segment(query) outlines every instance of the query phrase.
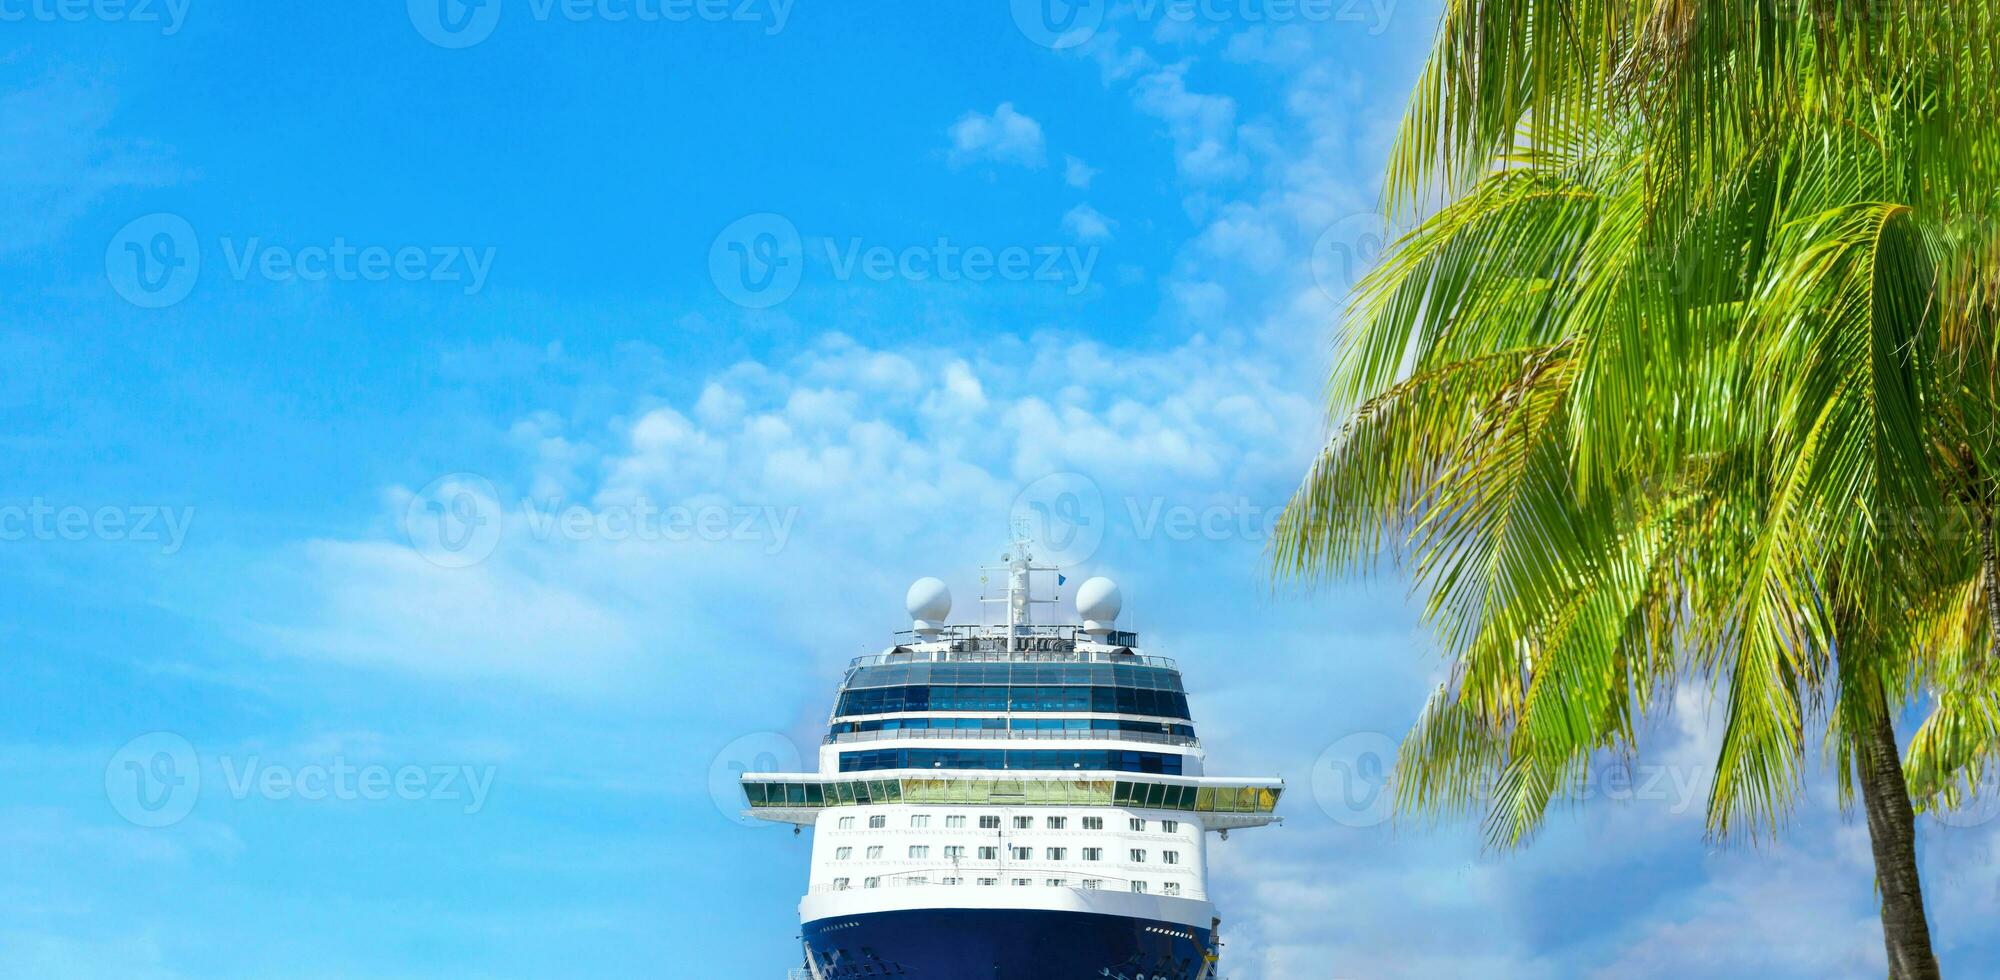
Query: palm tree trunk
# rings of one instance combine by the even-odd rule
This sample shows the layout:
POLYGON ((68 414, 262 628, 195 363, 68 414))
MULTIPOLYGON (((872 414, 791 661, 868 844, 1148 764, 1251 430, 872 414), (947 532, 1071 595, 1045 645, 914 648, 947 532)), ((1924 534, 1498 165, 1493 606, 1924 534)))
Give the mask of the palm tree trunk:
POLYGON ((1866 731, 1855 734, 1857 763, 1881 898, 1881 917, 1891 980, 1938 980, 1940 973, 1932 947, 1924 908, 1915 847, 1915 817, 1886 700, 1879 695, 1866 731))

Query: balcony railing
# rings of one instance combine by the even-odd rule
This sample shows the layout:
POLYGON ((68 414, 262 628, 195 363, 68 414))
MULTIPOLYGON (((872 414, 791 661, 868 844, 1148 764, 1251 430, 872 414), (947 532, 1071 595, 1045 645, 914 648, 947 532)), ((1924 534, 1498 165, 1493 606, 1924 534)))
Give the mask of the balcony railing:
MULTIPOLYGON (((941 867, 876 876, 877 885, 869 886, 866 877, 850 880, 848 884, 826 883, 810 886, 809 893, 815 894, 883 888, 1062 887, 1084 890, 1130 891, 1133 879, 1104 874, 1075 864, 1057 865, 1000 865, 983 863, 976 867, 941 867), (1014 878, 1031 878, 1032 886, 1012 885, 1014 878), (1101 882, 1097 889, 1085 889, 1082 883, 1087 880, 1101 882), (981 878, 996 879, 996 884, 982 886, 978 883, 981 878), (1047 881, 1058 878, 1066 883, 1061 886, 1049 886, 1047 881)), ((1162 876, 1146 880, 1150 883, 1187 877, 1178 866, 1162 866, 1162 876)), ((1151 894, 1168 894, 1161 890, 1151 894)), ((1175 897, 1191 897, 1184 893, 1175 897)))
POLYGON ((827 736, 824 744, 846 744, 904 739, 921 740, 994 740, 1009 741, 1100 740, 1194 747, 1200 744, 1198 738, 1167 733, 1099 730, 928 729, 900 729, 894 730, 843 733, 827 736))

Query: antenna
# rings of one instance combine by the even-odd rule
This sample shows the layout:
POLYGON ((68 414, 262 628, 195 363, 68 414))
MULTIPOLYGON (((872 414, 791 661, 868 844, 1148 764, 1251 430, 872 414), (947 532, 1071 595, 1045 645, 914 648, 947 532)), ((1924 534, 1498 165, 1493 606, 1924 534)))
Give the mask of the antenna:
POLYGON ((998 602, 1006 604, 1007 652, 1010 656, 1015 652, 1019 627, 1033 624, 1032 607, 1038 604, 1056 604, 1056 597, 1039 598, 1034 595, 1033 576, 1035 572, 1058 572, 1058 566, 1034 564, 1025 521, 1015 521, 1011 548, 1001 556, 1002 565, 982 567, 981 605, 998 602), (986 572, 1003 571, 1007 574, 1004 594, 1000 596, 985 595, 986 572))

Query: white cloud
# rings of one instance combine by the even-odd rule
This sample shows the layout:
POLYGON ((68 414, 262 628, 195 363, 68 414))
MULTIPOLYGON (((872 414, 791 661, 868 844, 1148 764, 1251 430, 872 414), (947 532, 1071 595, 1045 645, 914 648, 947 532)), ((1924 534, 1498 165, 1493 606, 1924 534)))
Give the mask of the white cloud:
MULTIPOLYGON (((0 254, 40 246, 116 189, 163 186, 177 181, 181 175, 167 150, 147 140, 113 135, 117 101, 109 86, 65 68, 0 94, 0 254)), ((0 57, 0 71, 8 67, 7 60, 0 57)), ((136 212, 121 220, 139 217, 136 212)))
POLYGON ((944 366, 941 388, 924 396, 923 411, 926 416, 948 415, 964 417, 976 414, 984 410, 988 404, 983 386, 968 363, 962 359, 953 359, 944 366))
POLYGON ((1165 122, 1176 147, 1177 161, 1182 178, 1199 185, 1244 176, 1248 171, 1249 160, 1235 146, 1236 101, 1230 97, 1192 92, 1186 85, 1187 64, 1183 63, 1153 70, 1139 79, 1134 88, 1135 106, 1165 122))
POLYGON ((1011 102, 1003 102, 989 115, 969 111, 948 129, 950 144, 948 159, 954 167, 980 161, 1015 164, 1033 168, 1042 167, 1045 159, 1044 139, 1040 123, 1017 111, 1011 102))
MULTIPOLYGON (((693 388, 692 405, 658 404, 591 428, 563 427, 543 412, 517 426, 518 460, 485 475, 499 495, 479 510, 499 523, 498 543, 486 560, 465 568, 439 567, 418 551, 400 527, 412 495, 400 490, 385 495, 380 534, 312 542, 287 557, 298 599, 262 613, 254 632, 269 645, 301 656, 449 682, 470 680, 554 690, 587 700, 653 691, 675 673, 706 668, 684 658, 707 643, 733 649, 744 644, 745 597, 765 594, 825 605, 821 612, 758 620, 761 629, 811 634, 813 622, 847 621, 864 636, 876 622, 852 616, 853 605, 896 592, 892 579, 918 564, 942 574, 975 566, 1005 542, 1009 509, 1021 488, 1050 473, 1077 471, 1095 480, 1109 502, 1174 485, 1190 494, 1270 496, 1257 487, 1291 479, 1319 438, 1317 409, 1288 365, 1266 362, 1241 345, 1198 338, 1165 351, 1123 350, 1052 333, 995 345, 1000 354, 977 361, 926 348, 881 349, 830 333, 786 362, 725 368, 693 388), (620 523, 641 506, 727 514, 716 539, 637 535, 620 523), (863 554, 875 572, 842 576, 802 592, 785 584, 819 580, 863 554), (1059 386, 1020 383, 1033 378, 1088 380, 1059 386), (524 488, 562 488, 556 499, 523 494, 524 488)), ((750 650, 731 659, 748 668, 760 657, 750 650)))
MULTIPOLYGON (((356 666, 405 672, 442 680, 496 677, 579 693, 602 693, 630 668, 639 652, 630 624, 615 606, 622 590, 602 588, 601 576, 552 576, 536 572, 560 555, 538 554, 534 563, 487 562, 468 568, 440 568, 401 541, 326 541, 309 542, 297 555, 309 577, 302 585, 315 601, 306 619, 269 626, 267 636, 279 649, 356 666)), ((510 531, 519 537, 529 534, 516 512, 510 531)))
POLYGON ((1112 237, 1112 229, 1116 223, 1085 203, 1077 205, 1064 214, 1062 221, 1063 227, 1076 238, 1086 242, 1107 240, 1112 237))
POLYGON ((1091 167, 1081 159, 1072 155, 1066 155, 1064 177, 1066 183, 1073 188, 1087 189, 1095 176, 1102 171, 1091 167))

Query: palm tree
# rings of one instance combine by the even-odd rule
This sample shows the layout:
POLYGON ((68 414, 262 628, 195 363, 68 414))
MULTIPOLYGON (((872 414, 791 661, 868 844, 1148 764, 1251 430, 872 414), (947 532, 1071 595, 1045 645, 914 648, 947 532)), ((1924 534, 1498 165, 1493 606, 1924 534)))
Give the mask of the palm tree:
POLYGON ((1936 977, 1917 870, 1913 802, 1957 804, 2000 744, 2000 708, 1987 649, 2000 638, 2000 572, 1992 547, 2000 458, 1996 452, 1994 207, 2000 186, 2000 142, 1988 124, 2000 98, 2000 37, 1989 1, 1936 6, 1903 0, 1781 8, 1731 0, 1643 0, 1630 4, 1451 0, 1389 166, 1388 209, 1420 219, 1355 291, 1330 388, 1337 428, 1282 519, 1274 556, 1279 575, 1310 579, 1372 567, 1384 553, 1407 566, 1452 668, 1402 746, 1395 793, 1403 808, 1444 817, 1484 807, 1488 841, 1508 847, 1530 839, 1552 801, 1579 790, 1596 760, 1631 750, 1649 708, 1684 682, 1725 690, 1726 721, 1707 816, 1716 838, 1759 837, 1783 829, 1803 773, 1808 727, 1821 726, 1847 802, 1858 786, 1874 849, 1891 976, 1936 977), (1936 710, 1913 744, 1907 780, 1892 727, 1900 711, 1926 699, 1936 710))

